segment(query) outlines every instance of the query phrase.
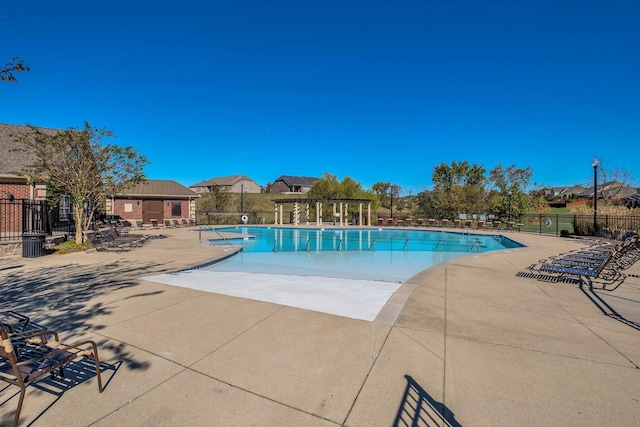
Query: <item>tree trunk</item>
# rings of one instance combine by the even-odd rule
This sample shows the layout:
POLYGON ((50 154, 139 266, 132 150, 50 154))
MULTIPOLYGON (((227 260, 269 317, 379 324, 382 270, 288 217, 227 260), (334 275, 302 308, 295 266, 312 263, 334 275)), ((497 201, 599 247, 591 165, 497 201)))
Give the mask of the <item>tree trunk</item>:
POLYGON ((84 231, 86 225, 85 223, 85 219, 83 210, 83 206, 74 203, 74 214, 76 221, 75 243, 80 245, 83 243, 84 237, 83 231, 84 231))

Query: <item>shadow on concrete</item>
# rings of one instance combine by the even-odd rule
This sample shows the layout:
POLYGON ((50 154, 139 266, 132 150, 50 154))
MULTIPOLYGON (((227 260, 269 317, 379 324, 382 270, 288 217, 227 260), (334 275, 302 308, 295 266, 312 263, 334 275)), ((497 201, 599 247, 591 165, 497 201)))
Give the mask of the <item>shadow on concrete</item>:
MULTIPOLYGON (((31 384, 27 389, 27 394, 25 398, 25 405, 29 404, 29 395, 35 392, 29 389, 38 390, 35 393, 42 393, 54 396, 54 399, 27 425, 32 425, 54 405, 61 397, 65 392, 75 387, 96 377, 95 366, 93 361, 82 357, 81 359, 70 362, 64 366, 64 378, 57 372, 53 375, 44 377, 40 380, 31 384)), ((12 425, 17 407, 19 395, 19 388, 10 385, 0 390, 0 405, 3 409, 3 413, 0 419, 0 426, 12 425), (5 393, 10 394, 5 397, 5 393)), ((108 387, 111 380, 122 364, 122 362, 117 362, 113 364, 105 363, 101 361, 100 366, 101 375, 104 382, 104 390, 108 387)), ((96 399, 99 395, 96 385, 95 394, 96 399)), ((19 419, 24 422, 24 416, 19 419)))
MULTIPOLYGON (((595 292, 592 282, 581 281, 579 288, 588 299, 604 314, 636 330, 640 331, 640 315, 636 318, 630 318, 632 312, 640 313, 640 299, 636 299, 627 297, 622 297, 614 294, 610 291, 606 291, 606 293, 595 292), (616 299, 618 299, 621 304, 623 301, 625 306, 634 305, 639 309, 635 310, 630 310, 630 314, 625 316, 626 315, 621 314, 621 306, 617 309, 613 307, 614 302, 608 302, 616 299)), ((637 297, 640 297, 640 289, 637 293, 637 297)))
POLYGON ((424 427, 462 427, 455 419, 454 413, 447 408, 444 404, 436 401, 409 375, 405 375, 407 383, 399 408, 392 427, 403 427, 407 426, 424 427))
MULTIPOLYGON (((0 270, 0 281, 2 288, 0 295, 0 306, 4 310, 14 310, 31 317, 30 328, 38 328, 54 330, 60 333, 76 336, 103 329, 106 325, 95 324, 97 319, 112 312, 112 308, 101 302, 92 302, 96 298, 124 288, 131 288, 139 285, 138 278, 149 273, 162 273, 166 271, 159 263, 151 262, 133 267, 126 260, 102 265, 82 265, 74 264, 48 267, 40 269, 12 269, 0 270)), ((105 339, 96 343, 100 347, 112 351, 115 356, 132 369, 147 369, 146 364, 136 361, 123 345, 105 339)), ((142 297, 146 294, 140 293, 135 296, 142 297)), ((66 341, 75 341, 71 338, 66 341)))

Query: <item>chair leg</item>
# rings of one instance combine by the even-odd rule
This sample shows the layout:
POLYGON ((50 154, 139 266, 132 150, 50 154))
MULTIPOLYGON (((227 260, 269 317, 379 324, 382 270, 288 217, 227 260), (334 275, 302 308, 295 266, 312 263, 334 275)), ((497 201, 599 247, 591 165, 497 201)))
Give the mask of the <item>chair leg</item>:
POLYGON ((92 341, 93 350, 93 354, 92 358, 95 364, 96 370, 96 374, 98 381, 99 394, 103 392, 103 387, 101 377, 100 363, 99 361, 97 345, 93 342, 92 341))
POLYGON ((17 427, 19 422, 20 415, 23 402, 26 392, 26 387, 21 386, 20 396, 18 405, 14 419, 13 427, 17 427))

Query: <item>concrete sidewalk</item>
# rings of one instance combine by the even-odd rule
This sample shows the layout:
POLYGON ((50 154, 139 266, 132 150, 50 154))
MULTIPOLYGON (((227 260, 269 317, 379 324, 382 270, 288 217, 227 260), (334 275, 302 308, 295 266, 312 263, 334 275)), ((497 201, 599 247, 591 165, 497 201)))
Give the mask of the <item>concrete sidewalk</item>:
MULTIPOLYGON (((2 309, 15 309, 30 315, 35 323, 61 332, 63 342, 88 337, 98 342, 106 390, 99 395, 95 375, 69 370, 65 384, 46 379, 29 388, 22 412, 21 425, 246 426, 387 426, 410 424, 416 400, 437 407, 452 425, 474 426, 638 425, 640 414, 640 332, 640 279, 632 277, 614 292, 592 291, 574 284, 543 282, 515 275, 539 259, 583 246, 578 240, 514 233, 508 235, 528 247, 469 256, 421 272, 400 289, 412 289, 394 324, 381 321, 368 322, 252 300, 231 297, 138 280, 151 273, 176 271, 229 255, 239 248, 202 245, 193 229, 150 230, 159 237, 132 251, 121 253, 84 253, 28 259, 16 257, 0 259, 2 309)), ((0 390, 0 424, 10 426, 17 403, 17 386, 0 390)), ((442 423, 422 421, 415 425, 436 426, 442 423)), ((640 273, 638 264, 629 272, 640 273)))

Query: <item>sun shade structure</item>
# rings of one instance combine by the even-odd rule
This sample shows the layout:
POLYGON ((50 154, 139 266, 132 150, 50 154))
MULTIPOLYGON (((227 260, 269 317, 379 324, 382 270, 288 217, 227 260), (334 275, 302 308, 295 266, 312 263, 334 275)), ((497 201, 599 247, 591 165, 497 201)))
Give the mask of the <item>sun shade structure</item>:
POLYGON ((348 220, 347 215, 349 211, 349 204, 358 204, 358 224, 363 225, 363 208, 366 203, 367 209, 367 225, 371 225, 371 205, 372 201, 369 199, 319 199, 298 198, 294 199, 271 199, 275 204, 274 215, 276 225, 283 225, 283 206, 286 204, 293 204, 292 221, 293 226, 302 224, 301 213, 301 205, 306 206, 304 224, 310 225, 310 211, 311 205, 315 204, 316 221, 316 225, 320 226, 323 225, 322 212, 325 204, 331 204, 333 207, 333 216, 337 225, 341 226, 348 225, 348 220))

